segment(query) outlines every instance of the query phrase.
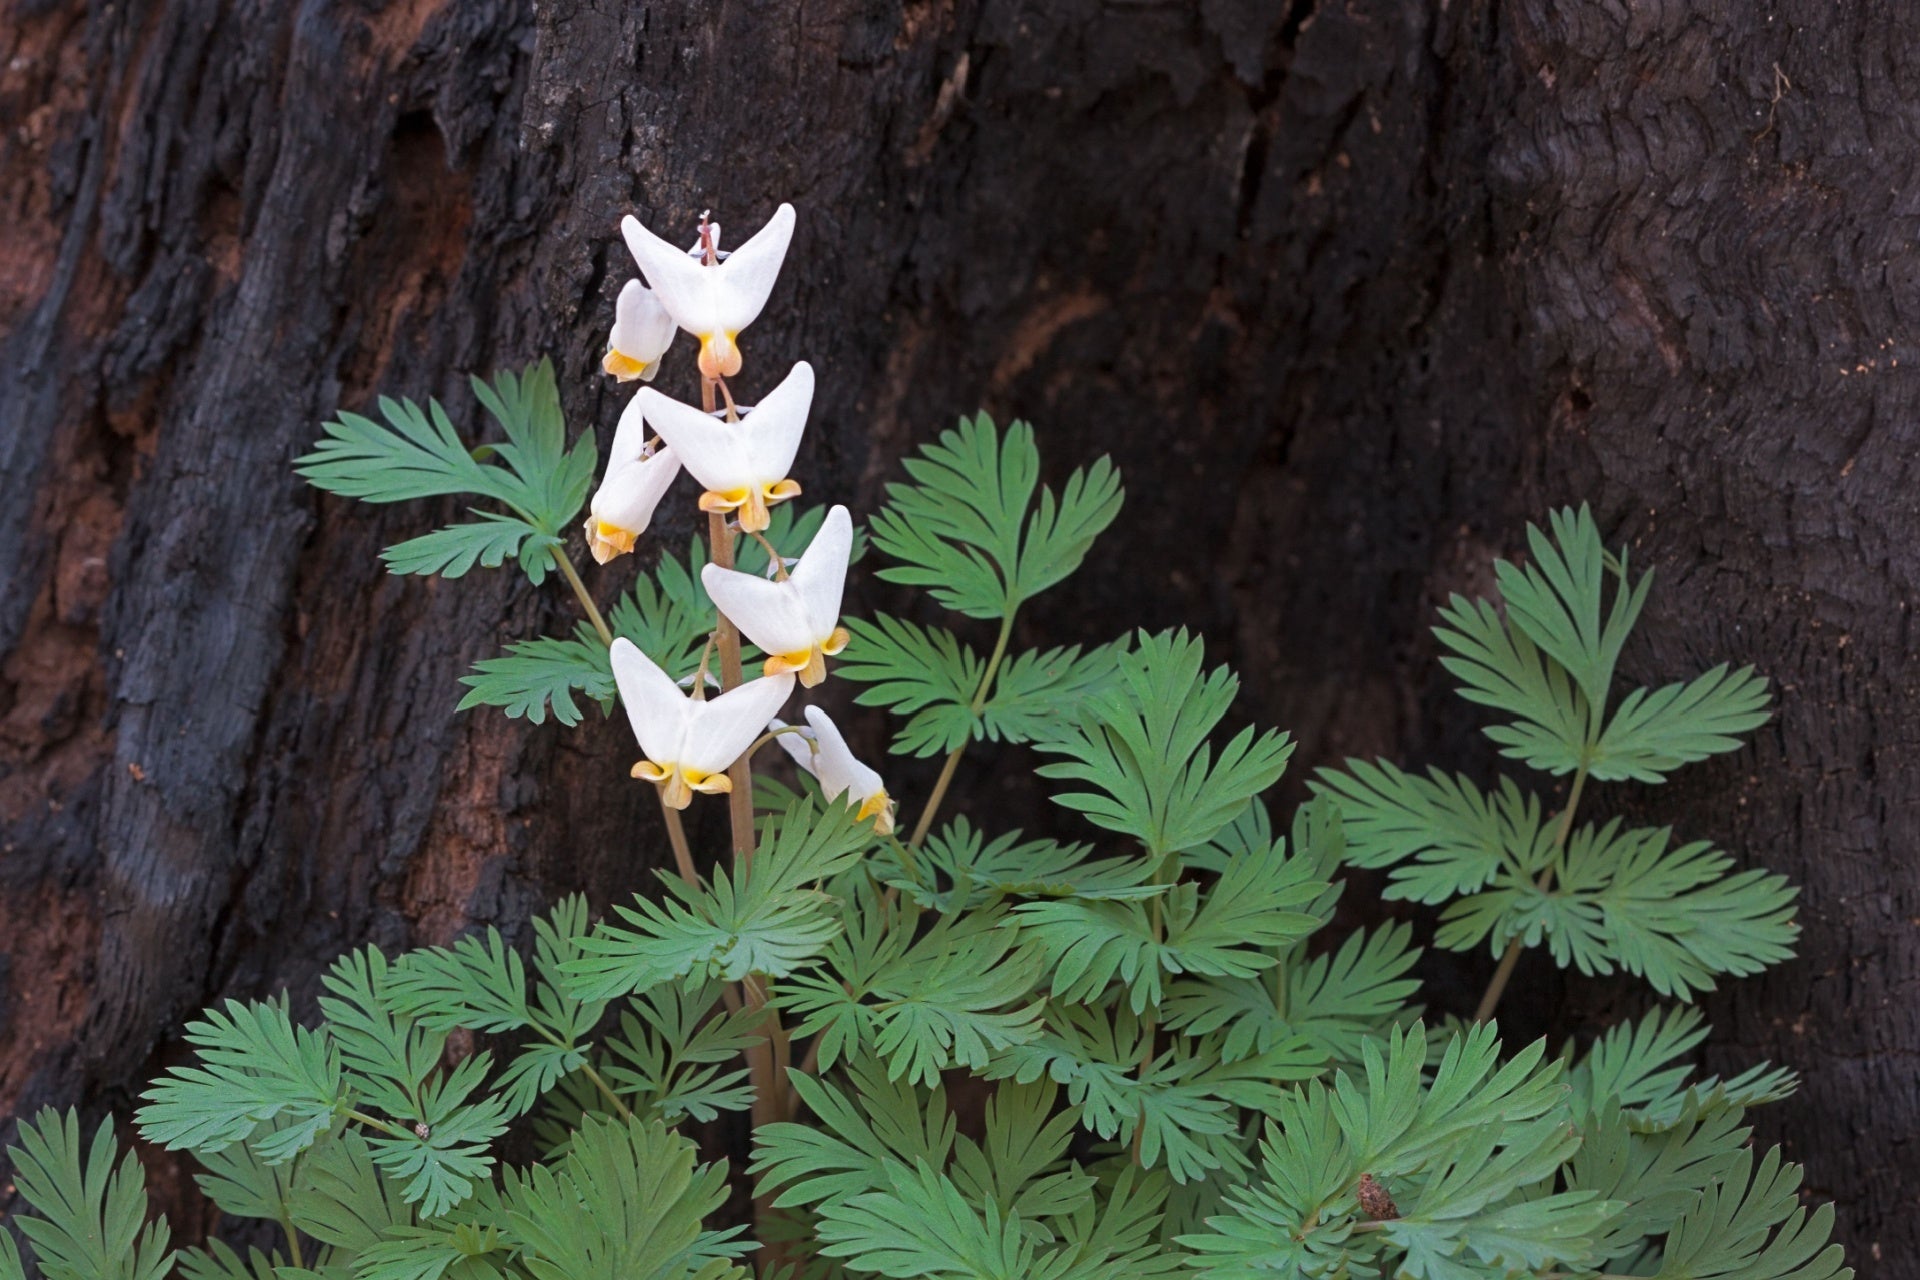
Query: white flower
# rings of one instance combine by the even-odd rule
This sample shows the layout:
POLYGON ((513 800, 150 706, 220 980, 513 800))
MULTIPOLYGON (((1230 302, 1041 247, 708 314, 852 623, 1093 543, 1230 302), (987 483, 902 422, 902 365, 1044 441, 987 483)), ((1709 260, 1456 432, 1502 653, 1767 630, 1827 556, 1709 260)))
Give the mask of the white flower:
POLYGON ((706 701, 690 698, 670 677, 623 636, 611 646, 611 661, 619 693, 645 758, 633 767, 632 775, 662 786, 664 803, 676 809, 686 808, 694 791, 716 794, 732 790, 725 772, 765 728, 791 692, 794 681, 791 675, 759 678, 706 701))
POLYGON ((809 364, 802 362, 749 413, 735 422, 719 421, 698 409, 677 402, 648 387, 636 396, 648 421, 705 489, 698 503, 707 512, 739 511, 740 528, 753 533, 769 527, 768 505, 796 497, 802 490, 788 475, 802 437, 814 389, 814 375, 809 364))
POLYGON ((700 339, 699 368, 708 379, 734 376, 742 365, 736 336, 761 312, 776 279, 792 235, 795 215, 791 205, 783 203, 764 227, 716 266, 706 266, 689 254, 648 231, 631 215, 622 220, 622 232, 630 251, 660 300, 678 325, 700 339))
POLYGON ((618 297, 615 322, 611 331, 608 350, 603 359, 603 370, 624 383, 635 378, 650 382, 658 371, 659 361, 670 346, 677 330, 674 320, 655 294, 636 278, 627 282, 618 297))
POLYGON ((763 668, 766 676, 795 671, 802 686, 813 687, 826 678, 825 658, 841 652, 851 637, 837 624, 852 541, 852 519, 844 505, 833 507, 807 549, 785 580, 775 581, 709 564, 702 569, 703 584, 722 613, 768 655, 763 668))
MULTIPOLYGON (((894 806, 878 773, 855 758, 841 733, 822 709, 808 705, 804 714, 812 730, 778 735, 776 739, 804 770, 816 777, 827 799, 846 797, 861 804, 857 815, 861 820, 878 817, 877 832, 884 836, 894 829, 894 806)), ((774 727, 786 727, 775 721, 774 727)))
POLYGON ((585 532, 590 551, 601 565, 633 549, 637 536, 645 531, 658 504, 678 474, 681 464, 672 451, 662 444, 650 452, 646 448, 647 427, 642 406, 637 396, 623 411, 609 455, 607 468, 601 485, 592 498, 585 532))

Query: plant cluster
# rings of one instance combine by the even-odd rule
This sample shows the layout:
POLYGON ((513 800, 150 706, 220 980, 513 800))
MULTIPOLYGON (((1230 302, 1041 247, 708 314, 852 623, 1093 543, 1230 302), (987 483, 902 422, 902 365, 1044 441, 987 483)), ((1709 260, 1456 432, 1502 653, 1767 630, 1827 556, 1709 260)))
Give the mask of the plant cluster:
MULTIPOLYGON (((1280 823, 1264 803, 1293 751, 1284 732, 1227 725, 1238 682, 1186 631, 1139 632, 1096 647, 1013 648, 1024 605, 1077 570, 1122 503, 1119 475, 1105 458, 1047 487, 1031 428, 969 419, 917 453, 862 533, 845 507, 794 512, 813 371, 800 363, 752 408, 736 403, 741 335, 770 295, 794 224, 788 206, 732 255, 706 219, 690 252, 626 220, 626 239, 645 277, 622 291, 605 370, 649 381, 681 328, 699 339, 700 407, 642 388, 623 412, 601 483, 592 432, 568 445, 551 366, 473 384, 502 438, 473 448, 438 403, 381 402, 382 421, 342 413, 300 471, 322 489, 377 502, 468 494, 492 505, 384 553, 392 571, 453 577, 514 559, 535 586, 557 571, 585 615, 572 634, 518 642, 468 675, 465 705, 579 725, 583 701, 625 707, 643 757, 632 773, 658 794, 674 870, 599 920, 575 897, 538 919, 526 951, 491 931, 391 958, 367 946, 331 966, 316 1016, 296 1018, 285 997, 227 1001, 186 1028, 194 1058, 155 1081, 137 1118, 146 1139, 197 1158, 201 1190, 231 1219, 262 1220, 246 1253, 221 1241, 176 1250, 106 1125, 87 1144, 72 1113, 23 1122, 12 1157, 28 1212, 16 1221, 52 1280, 483 1280, 714 1280, 739 1276, 1077 1280, 1151 1276, 1826 1280, 1849 1274, 1828 1238, 1832 1211, 1798 1204, 1799 1168, 1749 1148, 1745 1109, 1786 1095, 1791 1075, 1762 1065, 1729 1079, 1698 1078, 1689 1058, 1707 1033, 1692 996, 1789 954, 1793 890, 1667 831, 1574 821, 1589 784, 1650 781, 1735 745, 1767 716, 1763 681, 1728 669, 1613 700, 1615 662, 1649 594, 1582 509, 1533 532, 1528 563, 1499 565, 1500 602, 1453 599, 1438 631, 1464 696, 1499 713, 1490 735, 1513 761, 1567 782, 1564 797, 1363 761, 1317 775, 1314 800, 1280 823), (1560 966, 1637 975, 1672 1002, 1585 1045, 1504 1047, 1490 1015, 1522 954, 1543 949, 1560 966), (1331 930, 1344 865, 1389 869, 1387 896, 1442 908, 1435 944, 1501 954, 1499 975, 1473 1020, 1422 1017, 1410 924, 1331 930), (895 717, 894 754, 946 759, 909 830, 895 831, 896 798, 818 704, 777 719, 795 694, 832 676, 895 717), (940 810, 968 749, 1037 773, 1087 830, 1071 843, 940 810), (641 574, 603 615, 569 555, 567 530, 586 507, 585 545, 603 565, 634 549, 683 468, 697 483, 708 535, 641 574), (881 580, 918 590, 953 623, 839 617, 845 572, 871 546, 881 580), (703 1156, 688 1128, 744 1111, 753 1130, 744 1170, 703 1156), (704 794, 729 809, 731 848, 694 849, 679 814, 704 794), (798 768, 781 782, 756 753, 775 742, 798 768)), ((23 1260, 0 1231, 0 1277, 21 1280, 23 1260)))

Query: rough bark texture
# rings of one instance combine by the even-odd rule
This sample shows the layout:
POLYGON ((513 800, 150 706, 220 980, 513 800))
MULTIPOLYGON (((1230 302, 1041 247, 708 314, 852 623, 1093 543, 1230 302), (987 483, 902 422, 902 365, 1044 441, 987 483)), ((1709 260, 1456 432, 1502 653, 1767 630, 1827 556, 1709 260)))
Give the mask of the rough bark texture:
MULTIPOLYGON (((325 416, 383 393, 442 396, 471 422, 464 373, 555 355, 572 421, 610 431, 619 400, 592 370, 626 262, 613 232, 621 212, 673 227, 711 206, 737 237, 787 198, 803 210, 790 269, 747 345, 752 380, 804 354, 823 374, 804 471, 810 495, 870 506, 898 453, 972 407, 1035 419, 1058 466, 1110 449, 1131 481, 1127 512, 1088 573, 1033 610, 1031 638, 1099 639, 1131 626, 1198 625, 1245 674, 1253 714, 1297 731, 1304 765, 1355 753, 1487 763, 1476 714, 1444 692, 1425 625, 1446 591, 1484 585, 1490 560, 1552 503, 1591 498, 1608 533, 1661 575, 1630 673, 1666 680, 1728 658, 1774 676, 1781 713, 1746 752, 1608 802, 1711 838, 1804 884, 1801 959, 1713 997, 1717 1068, 1767 1056, 1804 1072, 1802 1093, 1759 1119, 1808 1169, 1866 1276, 1920 1275, 1920 665, 1912 609, 1920 579, 1919 274, 1920 36, 1896 0, 1217 0, 1164 4, 989 0, 542 4, 497 0, 0 1, 0 1054, 0 1116, 58 1100, 119 1106, 165 1056, 184 1016, 221 993, 312 992, 316 971, 343 946, 441 941, 478 922, 509 930, 562 890, 614 895, 665 853, 622 732, 452 715, 457 676, 507 638, 570 626, 572 602, 493 573, 446 585, 385 577, 373 553, 458 507, 372 508, 320 498, 288 470, 325 416)), ((1563 983, 1529 959, 1505 1010, 1518 1033, 1569 1032, 1618 1010, 1625 987, 1563 983)), ((1436 1002, 1466 1008, 1489 959, 1434 970, 1436 1002)), ((996 785, 976 761, 962 789, 996 785)))

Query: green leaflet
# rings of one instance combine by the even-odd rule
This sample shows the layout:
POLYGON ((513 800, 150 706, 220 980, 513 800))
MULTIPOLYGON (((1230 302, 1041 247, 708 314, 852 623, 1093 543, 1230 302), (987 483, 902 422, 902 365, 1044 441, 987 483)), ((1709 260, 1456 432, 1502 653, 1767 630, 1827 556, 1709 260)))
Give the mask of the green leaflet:
POLYGON ((586 1117, 566 1155, 551 1165, 536 1165, 508 1180, 505 1196, 508 1218, 519 1241, 524 1265, 539 1280, 732 1280, 747 1273, 730 1259, 742 1248, 706 1236, 702 1223, 726 1198, 723 1167, 697 1164, 693 1144, 657 1122, 617 1121, 586 1117))
POLYGON ((136 1116, 143 1136, 172 1150, 189 1148, 214 1153, 248 1137, 264 1122, 282 1118, 290 1121, 257 1146, 263 1156, 275 1164, 292 1158, 330 1128, 346 1098, 338 1050, 326 1036, 293 1026, 284 1000, 247 1003, 229 1000, 223 1009, 210 1009, 186 1028, 186 1041, 197 1049, 199 1065, 173 1067, 150 1087, 136 1116))
POLYGON ((622 1095, 632 1099, 637 1112, 673 1123, 685 1117, 706 1123, 723 1111, 745 1111, 753 1102, 745 1068, 739 1065, 743 1050, 760 1039, 760 1018, 748 1010, 720 1013, 721 989, 717 983, 696 989, 674 986, 653 989, 630 1002, 630 1011, 622 1014, 619 1033, 606 1039, 613 1056, 604 1073, 622 1095))
POLYGON ((392 572, 460 577, 477 564, 495 568, 514 555, 536 587, 543 581, 569 525, 585 503, 598 461, 593 436, 588 432, 568 451, 552 363, 544 360, 522 376, 503 371, 492 383, 472 378, 473 392, 506 437, 501 443, 470 450, 438 401, 379 400, 385 424, 345 411, 329 424, 314 450, 297 461, 295 469, 318 488, 368 501, 389 502, 465 493, 488 498, 508 508, 511 514, 476 510, 477 523, 454 525, 397 545, 383 553, 392 572))
POLYGON ((838 674, 870 686, 855 699, 862 705, 885 707, 906 719, 891 747, 898 754, 926 756, 950 751, 974 739, 1020 744, 1042 740, 1064 730, 1070 720, 1062 710, 1111 683, 1117 672, 1117 658, 1126 648, 1125 640, 1083 651, 1079 646, 1029 651, 1009 657, 997 671, 992 687, 977 713, 972 707, 987 667, 980 655, 945 628, 929 628, 883 614, 870 623, 855 618, 846 622, 854 638, 838 667, 838 674))
POLYGON ((1093 824, 1135 837, 1156 861, 1205 843, 1282 774, 1293 747, 1286 734, 1243 729, 1215 753, 1207 738, 1225 716, 1239 682, 1224 667, 1202 674, 1202 644, 1183 631, 1139 636, 1133 651, 1118 658, 1119 679, 1085 700, 1073 726, 1037 745, 1041 751, 1066 758, 1036 770, 1043 777, 1066 780, 1092 788, 1055 794, 1054 801, 1084 814, 1093 824))
POLYGON ((851 805, 831 804, 821 811, 802 801, 771 822, 751 870, 739 877, 717 869, 710 885, 689 886, 676 878, 665 881, 672 897, 663 903, 637 897, 634 906, 615 909, 628 927, 603 925, 580 942, 581 954, 561 965, 569 994, 580 1000, 605 1000, 683 978, 702 983, 714 978, 735 982, 751 972, 783 977, 813 960, 840 931, 831 896, 815 886, 850 866, 871 842, 870 828, 857 820, 851 805))
POLYGON ((1546 865, 1553 873, 1549 888, 1540 886, 1537 867, 1504 866, 1489 888, 1462 898, 1447 909, 1435 941, 1451 949, 1467 949, 1486 939, 1498 950, 1516 937, 1530 947, 1545 941, 1557 961, 1589 973, 1610 974, 1616 966, 1645 979, 1662 995, 1684 998, 1713 987, 1717 974, 1748 975, 1788 957, 1799 930, 1792 918, 1794 891, 1781 876, 1752 871, 1730 874, 1732 860, 1702 841, 1671 849, 1669 829, 1622 829, 1617 818, 1603 827, 1581 826, 1546 865))
MULTIPOLYGON (((63 1115, 48 1107, 18 1127, 19 1145, 7 1148, 16 1189, 33 1212, 14 1217, 47 1280, 163 1280, 175 1260, 168 1249, 170 1234, 164 1221, 147 1226, 148 1205, 141 1163, 130 1153, 121 1159, 110 1121, 101 1123, 83 1157, 79 1118, 71 1109, 63 1115)), ((20 1260, 9 1236, 0 1231, 7 1244, 0 1251, 0 1274, 22 1275, 20 1260)))
POLYGON ((920 936, 887 927, 889 909, 873 892, 857 893, 848 905, 848 931, 828 947, 821 970, 798 976, 782 996, 781 1005, 799 1016, 796 1035, 822 1034, 820 1064, 824 1070, 864 1049, 886 1064, 888 1074, 932 1086, 943 1071, 960 1066, 981 1070, 995 1053, 1040 1034, 1039 955, 1019 948, 1020 936, 1006 927, 1004 913, 988 911, 941 919, 920 936))
POLYGON ((889 484, 887 505, 872 522, 873 545, 900 564, 877 571, 887 581, 926 587, 943 606, 973 618, 1010 617, 1021 604, 1077 569, 1093 540, 1116 516, 1122 501, 1118 474, 1105 457, 1085 471, 1074 471, 1059 495, 1039 483, 1039 457, 1030 425, 1016 421, 1002 435, 984 413, 947 432, 904 464, 913 484, 889 484))
POLYGON ((1770 1149, 1755 1168, 1751 1150, 1736 1153, 1722 1180, 1708 1190, 1695 1207, 1682 1216, 1669 1237, 1657 1280, 1718 1280, 1722 1277, 1762 1280, 1824 1280, 1851 1275, 1838 1244, 1827 1244, 1833 1221, 1832 1205, 1823 1205, 1811 1213, 1801 1207, 1796 1194, 1804 1175, 1799 1166, 1783 1163, 1778 1147, 1770 1149))

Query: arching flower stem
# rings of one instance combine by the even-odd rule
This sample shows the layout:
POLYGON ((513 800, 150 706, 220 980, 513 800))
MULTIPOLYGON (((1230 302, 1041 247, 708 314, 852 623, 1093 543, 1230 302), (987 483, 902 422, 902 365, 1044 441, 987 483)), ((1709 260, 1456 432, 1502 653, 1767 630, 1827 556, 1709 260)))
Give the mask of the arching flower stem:
POLYGON ((569 555, 556 553, 554 559, 562 575, 567 581, 587 615, 590 622, 603 644, 611 646, 614 637, 601 612, 591 597, 569 555))
POLYGON ((751 744, 744 754, 749 759, 760 749, 778 737, 784 735, 804 735, 807 731, 802 726, 789 725, 776 729, 772 729, 763 734, 751 744))
POLYGON ((778 551, 764 535, 758 532, 749 532, 749 536, 755 539, 768 554, 771 566, 774 568, 777 581, 784 581, 789 577, 784 560, 778 551))

